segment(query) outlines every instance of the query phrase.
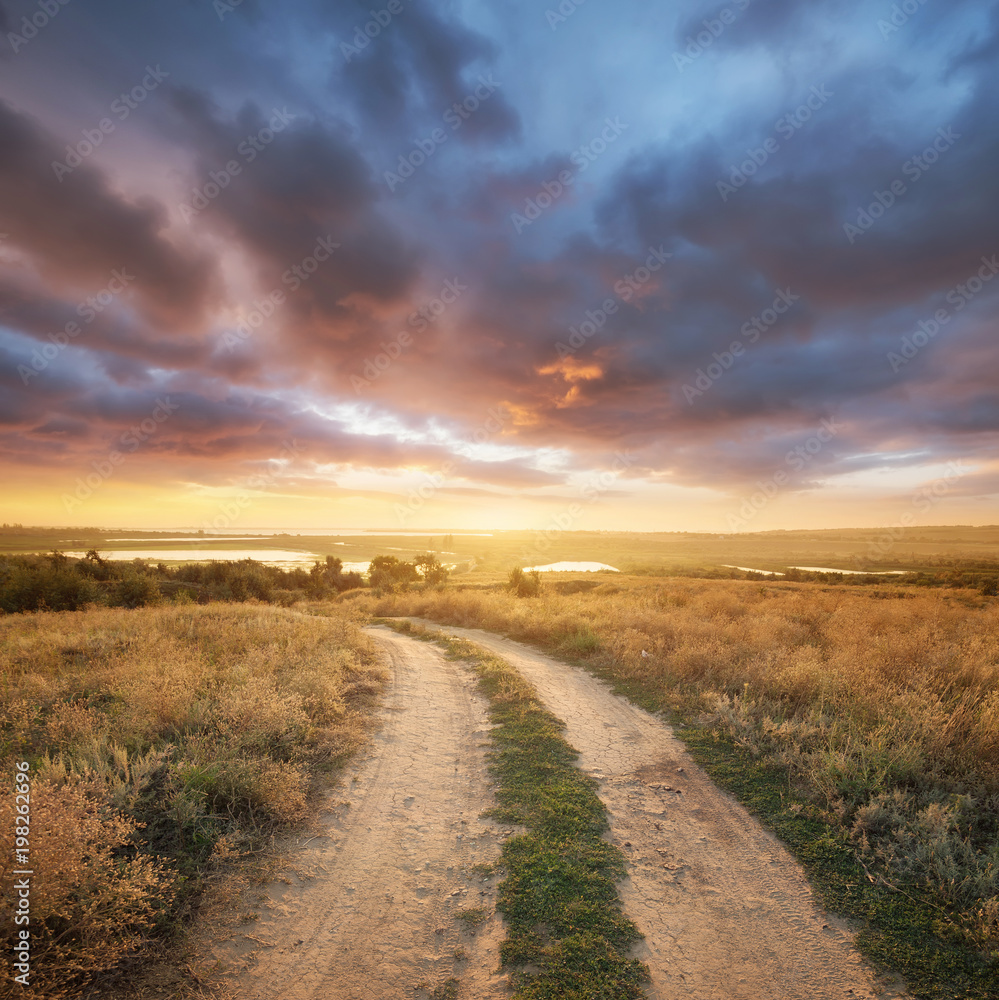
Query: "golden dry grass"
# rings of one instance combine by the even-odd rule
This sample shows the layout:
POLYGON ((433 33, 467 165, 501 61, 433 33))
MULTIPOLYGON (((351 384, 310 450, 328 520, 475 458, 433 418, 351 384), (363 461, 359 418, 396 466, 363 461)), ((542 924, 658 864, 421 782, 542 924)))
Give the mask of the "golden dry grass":
POLYGON ((858 848, 900 877, 932 887, 986 954, 999 951, 999 602, 970 595, 898 589, 886 591, 840 587, 666 578, 654 581, 621 578, 583 593, 562 596, 547 584, 539 598, 520 599, 502 590, 442 591, 364 597, 357 602, 379 615, 421 615, 444 623, 496 630, 570 658, 584 659, 651 694, 659 706, 677 708, 729 733, 750 749, 786 765, 799 788, 852 836, 858 848))
MULTIPOLYGON (((143 945, 156 925, 176 920, 178 899, 189 900, 204 870, 254 844, 254 836, 304 818, 317 775, 334 767, 363 740, 367 708, 382 676, 353 613, 346 607, 321 619, 263 606, 215 605, 36 614, 0 618, 0 767, 10 776, 18 760, 31 764, 32 983, 37 995, 52 997, 76 991, 86 977, 109 970, 143 945)), ((0 880, 9 901, 13 852, 13 796, 0 798, 0 880)), ((12 925, 5 918, 2 932, 7 953, 12 925)))

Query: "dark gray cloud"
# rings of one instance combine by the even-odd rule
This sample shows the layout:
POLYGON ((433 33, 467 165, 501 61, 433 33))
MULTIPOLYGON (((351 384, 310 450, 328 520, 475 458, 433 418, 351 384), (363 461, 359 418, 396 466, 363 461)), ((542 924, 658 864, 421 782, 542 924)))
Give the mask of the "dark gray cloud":
POLYGON ((65 149, 32 119, 0 101, 0 224, 12 244, 29 254, 36 268, 59 289, 100 292, 119 276, 130 297, 134 295, 157 323, 180 326, 198 321, 213 294, 216 271, 210 255, 189 245, 181 251, 164 234, 168 221, 165 207, 148 195, 132 202, 115 191, 102 170, 87 161, 58 177, 53 165, 67 158, 65 149))

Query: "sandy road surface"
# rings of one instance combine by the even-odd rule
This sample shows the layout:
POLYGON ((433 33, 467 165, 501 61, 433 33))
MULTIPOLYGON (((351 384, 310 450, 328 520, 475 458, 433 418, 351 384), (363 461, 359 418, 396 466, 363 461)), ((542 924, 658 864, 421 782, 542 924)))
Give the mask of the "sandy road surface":
POLYGON ((472 640, 513 664, 535 687, 552 712, 567 722, 566 739, 581 752, 580 766, 599 781, 599 794, 611 813, 611 839, 623 849, 630 877, 620 886, 624 909, 647 937, 634 952, 652 971, 651 998, 710 1000, 791 1000, 839 1000, 901 994, 876 990, 872 974, 853 948, 845 927, 822 912, 795 860, 739 804, 712 784, 663 722, 611 693, 609 687, 580 669, 569 667, 523 645, 480 630, 445 627, 447 633, 472 640))
POLYGON ((368 630, 385 654, 390 674, 378 731, 366 756, 348 774, 339 795, 350 801, 323 817, 321 834, 289 854, 290 873, 267 889, 263 899, 250 901, 260 918, 229 929, 212 946, 212 957, 231 972, 227 985, 239 1000, 381 1000, 427 996, 413 988, 422 982, 434 988, 453 976, 459 980, 461 998, 507 997, 506 976, 497 973, 502 927, 496 915, 473 931, 454 918, 457 911, 482 907, 493 915, 494 885, 472 871, 473 865, 497 860, 506 829, 480 819, 480 813, 492 806, 485 756, 490 724, 473 675, 459 664, 445 660, 436 647, 378 628, 368 630))

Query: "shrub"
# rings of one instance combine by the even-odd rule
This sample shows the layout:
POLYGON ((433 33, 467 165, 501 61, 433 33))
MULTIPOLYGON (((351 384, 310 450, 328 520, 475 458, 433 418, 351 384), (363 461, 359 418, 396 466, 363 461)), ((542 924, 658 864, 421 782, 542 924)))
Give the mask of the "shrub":
MULTIPOLYGON (((83 982, 112 968, 142 945, 172 901, 174 876, 165 864, 135 852, 133 840, 138 828, 135 821, 110 807, 103 788, 93 777, 76 777, 60 782, 43 778, 34 780, 31 789, 31 990, 28 994, 53 998, 75 995, 83 982)), ((13 796, 5 795, 0 800, 0 881, 7 899, 13 899, 13 796)), ((10 954, 10 930, 5 928, 5 950, 10 954)))
POLYGON ((155 579, 143 572, 133 570, 125 572, 120 578, 113 581, 107 595, 107 604, 112 607, 134 608, 155 603, 160 599, 160 591, 155 579))
POLYGON ((507 588, 518 597, 537 597, 541 590, 541 575, 536 569, 527 573, 519 566, 510 571, 507 588))
POLYGON ((92 581, 78 574, 66 565, 28 557, 9 558, 0 562, 0 610, 9 613, 29 612, 46 609, 58 611, 74 611, 80 609, 99 599, 99 590, 92 581))

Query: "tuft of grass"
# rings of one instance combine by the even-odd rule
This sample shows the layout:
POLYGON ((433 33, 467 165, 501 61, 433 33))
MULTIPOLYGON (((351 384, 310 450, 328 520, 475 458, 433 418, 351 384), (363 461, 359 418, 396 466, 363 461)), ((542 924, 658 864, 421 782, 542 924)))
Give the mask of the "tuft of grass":
POLYGON ((462 923, 468 929, 476 927, 487 919, 488 915, 483 908, 469 908, 457 911, 454 915, 455 919, 462 923))
POLYGON ((451 977, 433 989, 430 995, 432 1000, 457 1000, 459 982, 456 978, 451 977))
POLYGON ((608 827, 606 809, 596 794, 596 782, 576 768, 577 752, 563 737, 564 724, 544 707, 533 688, 513 667, 469 642, 432 633, 406 622, 395 626, 408 634, 440 642, 451 657, 469 663, 478 675, 480 688, 490 701, 492 751, 490 769, 496 781, 497 808, 491 813, 500 821, 525 827, 526 833, 506 840, 500 860, 507 875, 499 885, 497 908, 506 920, 507 937, 501 946, 502 965, 537 969, 518 973, 514 997, 526 1000, 565 1000, 571 998, 630 1000, 643 996, 642 984, 650 979, 646 966, 626 954, 642 935, 622 911, 615 883, 626 875, 623 853, 601 837, 608 827))

